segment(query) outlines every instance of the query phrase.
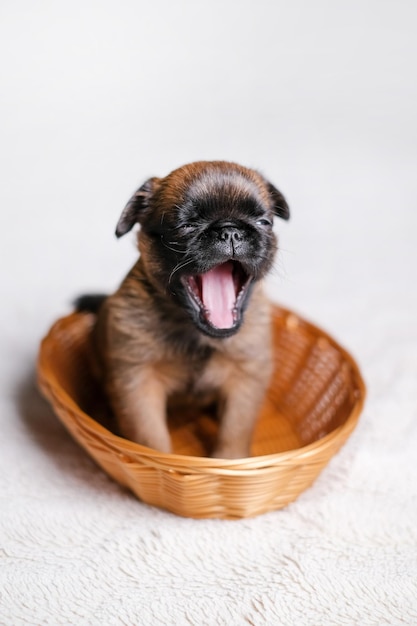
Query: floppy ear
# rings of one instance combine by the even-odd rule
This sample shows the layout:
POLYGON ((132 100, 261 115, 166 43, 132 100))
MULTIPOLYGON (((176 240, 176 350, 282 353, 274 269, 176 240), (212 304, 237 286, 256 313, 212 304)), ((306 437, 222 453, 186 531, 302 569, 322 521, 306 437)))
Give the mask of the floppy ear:
POLYGON ((289 207, 286 200, 282 194, 275 186, 268 182, 268 188, 270 195, 272 199, 272 207, 275 214, 285 220, 288 220, 290 216, 290 212, 289 207))
POLYGON ((128 202, 123 210, 116 227, 116 235, 118 238, 129 232, 136 223, 140 222, 149 205, 149 201, 154 191, 155 185, 154 183, 159 179, 155 178, 150 178, 135 192, 128 202))

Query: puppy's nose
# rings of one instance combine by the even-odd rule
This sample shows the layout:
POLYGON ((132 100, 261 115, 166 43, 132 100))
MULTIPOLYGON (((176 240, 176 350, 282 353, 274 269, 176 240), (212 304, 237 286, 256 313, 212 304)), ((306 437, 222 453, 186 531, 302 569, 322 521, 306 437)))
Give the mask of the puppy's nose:
POLYGON ((241 230, 231 223, 224 223, 219 225, 216 229, 217 234, 219 239, 226 243, 237 243, 243 241, 243 234, 241 230))

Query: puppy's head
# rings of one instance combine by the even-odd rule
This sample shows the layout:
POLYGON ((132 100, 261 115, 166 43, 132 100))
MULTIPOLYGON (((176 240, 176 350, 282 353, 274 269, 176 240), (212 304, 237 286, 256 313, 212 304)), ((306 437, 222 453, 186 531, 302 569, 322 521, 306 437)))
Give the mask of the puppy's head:
POLYGON ((233 163, 219 162, 198 162, 181 167, 162 179, 152 178, 145 182, 131 198, 121 215, 116 231, 118 237, 124 235, 138 222, 141 226, 138 239, 143 265, 149 280, 157 290, 176 300, 188 313, 200 331, 210 336, 225 337, 232 335, 239 329, 254 283, 264 277, 271 267, 278 243, 272 229, 274 216, 289 219, 289 208, 282 194, 258 173, 233 163))

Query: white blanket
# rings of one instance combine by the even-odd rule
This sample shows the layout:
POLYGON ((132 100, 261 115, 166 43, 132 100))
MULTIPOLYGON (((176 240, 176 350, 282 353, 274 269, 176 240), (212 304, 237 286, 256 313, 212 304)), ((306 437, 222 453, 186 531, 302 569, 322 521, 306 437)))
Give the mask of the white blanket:
POLYGON ((2 136, 1 238, 0 417, 0 625, 40 625, 282 625, 287 626, 417 624, 417 264, 416 89, 413 62, 417 54, 414 32, 415 3, 330 3, 255 3, 147 3, 121 2, 30 3, 21 0, 2 10, 0 44, 4 67, 1 104, 2 136), (368 399, 356 431, 309 490, 286 509, 246 521, 187 520, 145 505, 109 479, 72 440, 36 390, 33 373, 39 341, 54 319, 70 310, 70 300, 80 292, 113 290, 136 257, 131 237, 116 243, 111 234, 126 198, 149 175, 163 175, 177 165, 199 158, 225 158, 261 168, 288 196, 293 219, 276 225, 281 247, 276 269, 266 285, 271 297, 323 327, 356 356, 368 387, 368 399))

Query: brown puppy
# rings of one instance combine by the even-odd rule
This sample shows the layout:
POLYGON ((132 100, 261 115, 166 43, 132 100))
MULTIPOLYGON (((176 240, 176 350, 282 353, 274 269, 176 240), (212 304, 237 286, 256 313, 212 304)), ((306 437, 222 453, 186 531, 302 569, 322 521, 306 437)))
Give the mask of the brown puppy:
POLYGON ((171 452, 171 443, 166 421, 167 404, 182 394, 189 394, 198 404, 216 400, 220 419, 219 439, 213 455, 222 458, 248 457, 255 420, 269 382, 272 368, 270 305, 262 291, 261 280, 272 266, 277 244, 272 228, 274 215, 289 219, 288 205, 280 192, 255 171, 230 163, 220 162, 198 162, 179 168, 164 178, 153 178, 144 183, 127 204, 117 225, 116 233, 119 238, 139 223, 138 245, 141 256, 115 294, 106 298, 99 309, 94 337, 97 356, 106 391, 123 435, 132 440, 161 451, 171 452))

